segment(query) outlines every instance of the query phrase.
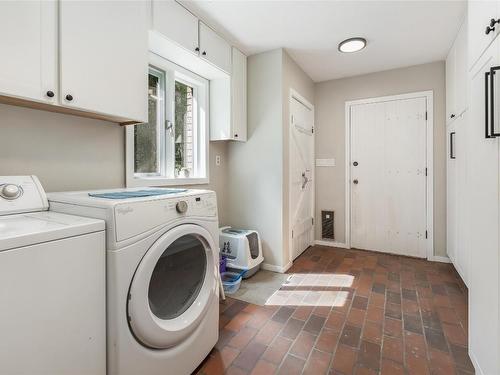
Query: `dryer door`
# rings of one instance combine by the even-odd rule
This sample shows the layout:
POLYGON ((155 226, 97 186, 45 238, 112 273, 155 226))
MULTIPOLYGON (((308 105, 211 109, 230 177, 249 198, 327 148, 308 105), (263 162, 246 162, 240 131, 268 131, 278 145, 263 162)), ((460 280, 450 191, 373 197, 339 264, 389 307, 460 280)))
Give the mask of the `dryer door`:
POLYGON ((130 287, 127 310, 130 328, 137 340, 147 347, 162 349, 174 346, 187 338, 200 323, 211 303, 217 303, 217 270, 214 258, 218 253, 210 233, 205 229, 197 225, 189 224, 184 224, 169 230, 153 244, 141 261, 135 273, 130 287))

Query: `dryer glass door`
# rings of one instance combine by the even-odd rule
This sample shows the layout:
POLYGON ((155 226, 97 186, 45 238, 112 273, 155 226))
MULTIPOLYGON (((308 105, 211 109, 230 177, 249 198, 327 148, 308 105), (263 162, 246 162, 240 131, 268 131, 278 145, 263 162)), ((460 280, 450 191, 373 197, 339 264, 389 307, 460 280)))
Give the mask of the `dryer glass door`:
POLYGON ((199 237, 191 234, 187 234, 177 239, 168 246, 160 257, 152 273, 148 294, 149 298, 149 305, 153 314, 161 319, 172 319, 178 317, 189 308, 198 295, 202 286, 205 277, 207 262, 205 254, 205 246, 199 237))
POLYGON ((196 328, 204 318, 209 307, 218 304, 217 264, 218 250, 216 243, 208 231, 200 226, 192 224, 184 224, 167 231, 148 250, 138 266, 131 283, 127 307, 127 317, 131 331, 138 341, 145 346, 158 349, 170 348, 185 340, 196 328))

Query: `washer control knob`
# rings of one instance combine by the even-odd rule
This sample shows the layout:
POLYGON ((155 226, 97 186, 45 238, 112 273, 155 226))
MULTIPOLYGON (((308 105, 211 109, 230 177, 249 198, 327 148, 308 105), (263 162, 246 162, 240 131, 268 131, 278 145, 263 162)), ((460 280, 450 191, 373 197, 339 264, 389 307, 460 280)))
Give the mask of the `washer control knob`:
POLYGON ((185 201, 178 201, 176 205, 176 209, 178 213, 185 213, 187 211, 188 207, 187 202, 185 201))
POLYGON ((18 198, 21 194, 21 189, 18 185, 12 184, 6 184, 2 186, 1 185, 0 196, 6 199, 12 200, 18 198))

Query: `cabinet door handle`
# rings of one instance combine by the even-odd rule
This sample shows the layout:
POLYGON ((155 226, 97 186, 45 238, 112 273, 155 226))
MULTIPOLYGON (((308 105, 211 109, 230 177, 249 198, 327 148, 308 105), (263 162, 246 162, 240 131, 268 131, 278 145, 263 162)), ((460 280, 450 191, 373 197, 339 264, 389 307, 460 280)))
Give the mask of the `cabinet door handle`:
POLYGON ((451 119, 455 118, 455 114, 451 114, 450 117, 451 119))
MULTIPOLYGON (((490 117, 489 121, 490 125, 489 138, 493 138, 500 137, 500 133, 495 133, 495 75, 497 70, 500 70, 500 66, 490 67, 489 77, 489 81, 490 87, 489 91, 490 107, 489 109, 490 113, 490 117)), ((486 115, 487 117, 487 112, 486 115)))
POLYGON ((495 27, 493 27, 487 26, 485 30, 485 34, 487 35, 491 32, 495 31, 495 27))
POLYGON ((450 132, 450 141, 449 139, 450 145, 450 159, 456 159, 455 153, 455 149, 454 145, 455 137, 456 132, 450 132))
POLYGON ((202 54, 204 56, 206 56, 207 55, 206 51, 203 51, 202 54))
POLYGON ((53 91, 50 90, 46 92, 46 96, 50 98, 54 97, 54 95, 55 95, 53 91))
POLYGON ((199 52, 200 50, 199 46, 198 48, 197 46, 195 49, 196 52, 199 52))
POLYGON ((73 100, 73 96, 71 94, 67 94, 65 97, 65 98, 67 101, 71 101, 73 100))

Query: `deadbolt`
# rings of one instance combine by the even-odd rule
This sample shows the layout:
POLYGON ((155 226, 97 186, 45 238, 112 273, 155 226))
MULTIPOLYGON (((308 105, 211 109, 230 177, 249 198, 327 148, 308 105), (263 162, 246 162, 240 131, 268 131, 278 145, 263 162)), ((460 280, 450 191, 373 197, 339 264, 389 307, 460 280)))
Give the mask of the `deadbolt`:
POLYGON ((356 179, 354 179, 353 182, 354 184, 358 184, 359 181, 356 179))
POLYGON ((356 160, 353 164, 354 166, 358 166, 358 162, 356 160))

